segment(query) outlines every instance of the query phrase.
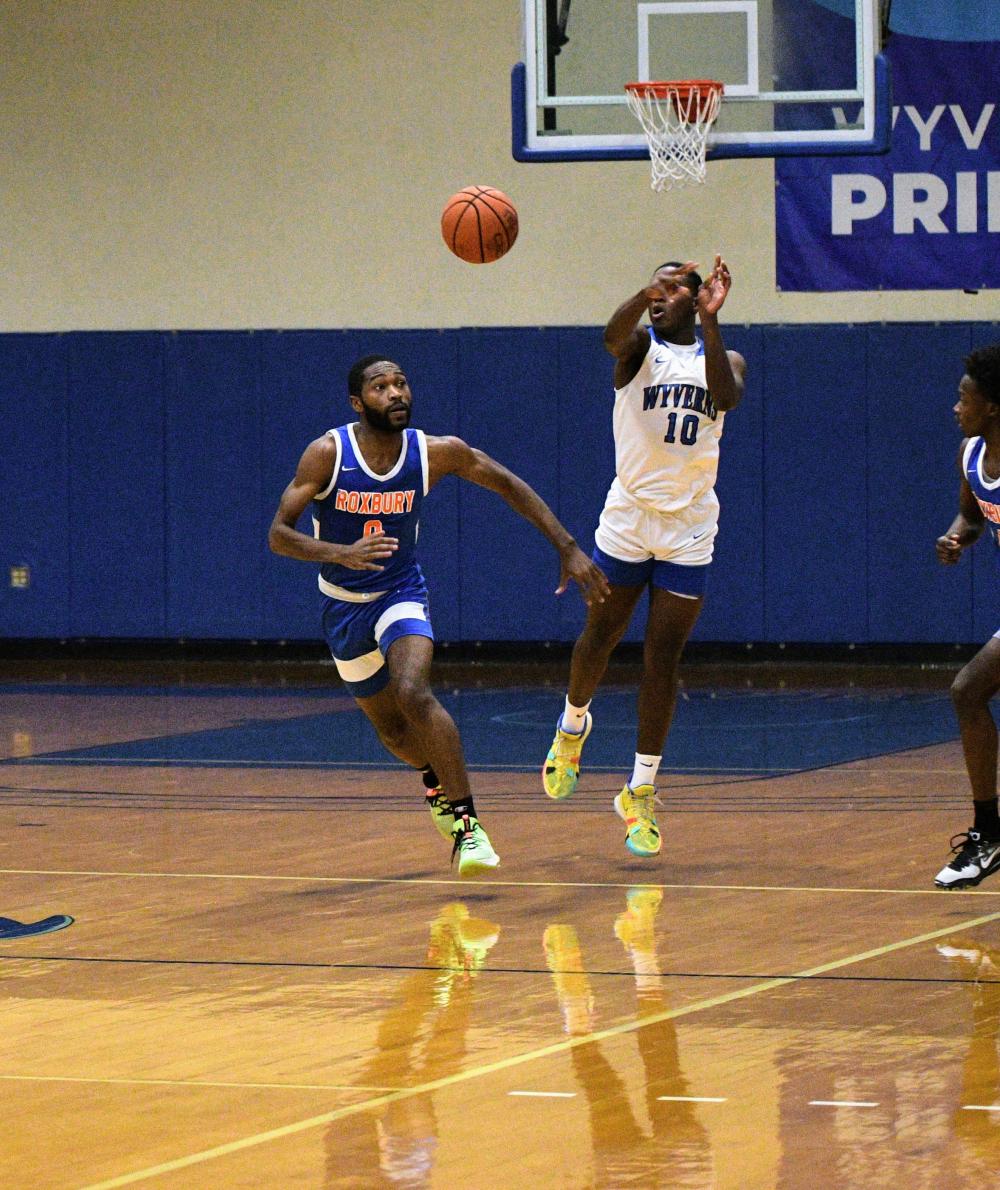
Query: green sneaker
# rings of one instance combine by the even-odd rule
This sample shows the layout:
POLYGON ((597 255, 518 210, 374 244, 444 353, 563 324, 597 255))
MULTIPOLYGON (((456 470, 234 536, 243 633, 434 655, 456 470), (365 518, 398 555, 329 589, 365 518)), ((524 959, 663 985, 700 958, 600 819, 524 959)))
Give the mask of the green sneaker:
POLYGON ((656 855, 661 850, 661 839, 654 812, 655 788, 651 785, 641 785, 633 790, 627 784, 614 800, 614 807, 619 816, 625 821, 627 829, 625 844, 628 850, 637 856, 644 857, 656 855))
POLYGON ((458 873, 461 879, 482 874, 497 867, 501 859, 494 850, 486 833, 476 818, 464 815, 461 819, 454 821, 452 828, 453 849, 452 858, 458 855, 458 873))
POLYGON ((574 734, 564 731, 558 726, 544 765, 542 773, 545 793, 554 800, 562 800, 569 797, 575 790, 579 775, 582 748, 592 729, 592 715, 587 711, 582 732, 574 734))
POLYGON ((451 803, 440 786, 426 792, 425 802, 435 827, 441 836, 449 843, 453 842, 452 833, 452 828, 454 824, 454 816, 451 803))

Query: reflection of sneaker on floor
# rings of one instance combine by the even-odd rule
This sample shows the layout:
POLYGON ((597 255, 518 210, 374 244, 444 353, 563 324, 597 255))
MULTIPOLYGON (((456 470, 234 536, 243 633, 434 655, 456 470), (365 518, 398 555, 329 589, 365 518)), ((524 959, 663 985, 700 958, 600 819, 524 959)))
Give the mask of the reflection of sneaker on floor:
POLYGON ((463 878, 479 875, 496 868, 500 862, 500 857, 494 850, 486 833, 476 818, 464 815, 462 818, 453 822, 451 833, 453 844, 452 858, 458 855, 458 875, 463 878))
POLYGON ((470 974, 477 972, 483 967, 488 952, 498 940, 500 928, 496 923, 472 917, 466 905, 460 902, 453 902, 444 907, 432 924, 428 953, 428 961, 431 965, 441 967, 460 967, 470 974))
POLYGON ((943 957, 952 961, 959 970, 975 980, 986 979, 993 981, 1000 980, 1000 950, 968 943, 963 938, 962 945, 954 945, 950 942, 938 944, 935 949, 943 957))
POLYGON ((632 961, 638 989, 642 991, 659 992, 661 988, 659 967, 654 932, 655 921, 663 896, 662 889, 640 886, 629 889, 626 895, 627 908, 615 921, 614 932, 625 948, 632 961))
POLYGON ((471 917, 467 906, 459 901, 445 905, 431 925, 427 957, 428 964, 442 972, 436 983, 435 999, 440 1004, 446 1003, 450 996, 453 982, 459 975, 468 980, 483 968, 489 951, 498 940, 500 928, 496 923, 471 917))
POLYGON ((967 832, 954 836, 951 841, 952 849, 957 855, 936 875, 935 886, 945 889, 958 889, 975 886, 1000 867, 1000 840, 987 839, 978 831, 971 829, 967 832))
POLYGON ((614 807, 619 816, 625 821, 627 829, 625 844, 629 851, 636 856, 645 857, 656 855, 661 849, 661 839, 655 816, 654 804, 656 796, 654 785, 639 785, 633 791, 627 784, 614 800, 614 807))
POLYGON ((582 748, 591 731, 593 722, 589 711, 585 717, 583 730, 576 734, 563 731, 561 726, 557 726, 555 736, 543 766, 543 784, 546 794, 552 799, 561 800, 569 797, 575 790, 579 775, 582 748))
POLYGON ((636 886, 628 890, 626 896, 627 908, 615 921, 614 930, 615 934, 627 949, 651 950, 655 947, 654 928, 655 919, 663 898, 663 889, 644 886, 636 886))
POLYGON ((580 1035, 592 1032, 594 1002, 588 976, 583 966, 583 960, 576 931, 571 925, 553 924, 547 927, 543 935, 543 942, 547 963, 553 975, 558 1000, 564 1019, 564 1031, 570 1035, 580 1035))
POLYGON ((425 801, 435 827, 444 839, 449 843, 453 842, 452 829, 454 822, 454 815, 452 809, 452 804, 440 786, 426 792, 425 801))
POLYGON ((433 1174, 438 1138, 434 1135, 401 1135, 391 1132, 385 1120, 376 1120, 380 1169, 391 1185, 416 1188, 429 1185, 433 1174))

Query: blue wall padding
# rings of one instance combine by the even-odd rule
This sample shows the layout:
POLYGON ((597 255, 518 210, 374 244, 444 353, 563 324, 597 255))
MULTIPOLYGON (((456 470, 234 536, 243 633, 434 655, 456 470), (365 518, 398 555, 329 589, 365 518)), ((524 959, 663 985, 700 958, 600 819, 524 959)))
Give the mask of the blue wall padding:
POLYGON ((70 587, 70 634, 75 637, 167 635, 165 525, 166 499, 164 465, 164 338, 158 334, 103 333, 68 337, 68 394, 70 587))
POLYGON ((167 541, 167 635, 171 637, 259 637, 265 628, 262 593, 263 565, 261 523, 262 502, 261 338, 254 333, 184 333, 168 338, 167 411, 165 432, 166 476, 165 518, 167 541))
POLYGON ((698 640, 727 640, 760 641, 765 640, 764 561, 764 488, 762 482, 765 456, 764 417, 765 372, 762 328, 726 328, 726 346, 740 353, 748 363, 745 394, 742 402, 727 418, 723 432, 717 493, 723 510, 704 608, 692 638, 698 640))
POLYGON ((868 640, 866 553, 868 510, 865 494, 868 457, 868 429, 866 413, 866 331, 863 327, 800 326, 783 328, 781 335, 764 335, 764 566, 765 640, 849 641, 868 640))
MULTIPOLYGON (((455 433, 528 480, 588 551, 615 460, 611 435, 612 361, 603 348, 600 327, 429 330, 87 333, 0 336, 0 380, 5 446, 0 477, 0 634, 10 637, 317 639, 318 598, 313 567, 270 554, 265 537, 279 497, 309 441, 352 417, 346 395, 346 370, 362 353, 383 352, 406 369, 415 392, 415 423, 431 434, 455 433), (11 566, 31 567, 28 589, 10 587, 11 566)), ((987 540, 951 571, 935 562, 934 542, 956 512, 958 434, 951 411, 966 352, 1000 337, 997 323, 964 323, 725 327, 726 343, 746 356, 749 367, 746 401, 727 419, 720 470, 721 530, 697 641, 833 642, 975 642, 1000 628, 997 561, 987 540)), ((558 561, 550 546, 493 494, 448 477, 428 497, 419 541, 437 636, 442 641, 572 641, 585 611, 575 589, 556 600, 558 561)), ((641 639, 644 602, 625 640, 641 639)))
MULTIPOLYGON (((463 394, 459 409, 460 436, 484 450, 505 466, 520 473, 553 509, 559 501, 558 411, 562 391, 555 329, 491 328, 464 331, 459 344, 459 387, 463 394)), ((495 494, 464 483, 459 492, 460 561, 462 577, 461 635, 464 640, 523 640, 525 623, 531 623, 538 632, 532 639, 551 639, 558 630, 558 610, 552 594, 558 581, 558 562, 554 551, 541 535, 529 527, 495 494)))
POLYGON ((3 441, 0 465, 0 634, 21 637, 62 637, 70 634, 70 544, 66 337, 57 335, 11 335, 0 335, 0 407, 2 411, 3 441), (12 587, 11 568, 29 567, 30 585, 23 587, 12 587))
POLYGON ((969 326, 947 324, 872 328, 868 332, 868 450, 867 475, 868 539, 864 570, 867 577, 870 638, 886 642, 915 640, 941 643, 972 640, 972 560, 953 568, 936 563, 935 538, 946 530, 957 509, 959 479, 957 461, 960 438, 953 413, 962 360, 972 348, 969 326))

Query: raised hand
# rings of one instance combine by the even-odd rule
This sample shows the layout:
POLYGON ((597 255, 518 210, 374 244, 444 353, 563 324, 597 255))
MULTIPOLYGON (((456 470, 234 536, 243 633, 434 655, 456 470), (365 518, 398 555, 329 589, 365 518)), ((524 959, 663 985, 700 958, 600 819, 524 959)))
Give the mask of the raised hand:
POLYGON ((720 254, 716 254, 712 270, 704 281, 698 292, 697 301, 698 309, 700 314, 715 315, 722 306, 731 287, 731 276, 727 265, 720 254))
POLYGON ((687 262, 675 267, 662 267, 655 272, 649 284, 644 291, 645 298, 650 301, 665 297, 669 294, 670 289, 679 284, 684 284, 687 274, 698 271, 698 266, 696 262, 687 262))

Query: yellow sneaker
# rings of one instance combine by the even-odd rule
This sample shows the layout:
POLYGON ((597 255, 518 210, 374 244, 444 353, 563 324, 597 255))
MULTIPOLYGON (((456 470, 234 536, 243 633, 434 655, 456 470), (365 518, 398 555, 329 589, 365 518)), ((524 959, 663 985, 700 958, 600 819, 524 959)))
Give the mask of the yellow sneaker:
POLYGON ((500 858, 493 848, 488 836, 476 818, 467 815, 453 822, 451 833, 453 841, 452 859, 458 856, 458 874, 461 879, 481 875, 494 869, 499 866, 500 858))
POLYGON ((651 785, 641 785, 633 790, 627 784, 614 800, 614 807, 619 816, 625 821, 627 829, 625 844, 628 850, 637 856, 646 857, 658 854, 661 848, 661 839, 654 812, 655 788, 651 785))
POLYGON ((545 792, 552 799, 561 800, 569 797, 575 790, 579 775, 582 748, 592 729, 592 715, 587 711, 582 732, 576 734, 565 732, 558 726, 551 746, 543 766, 543 784, 545 792))

